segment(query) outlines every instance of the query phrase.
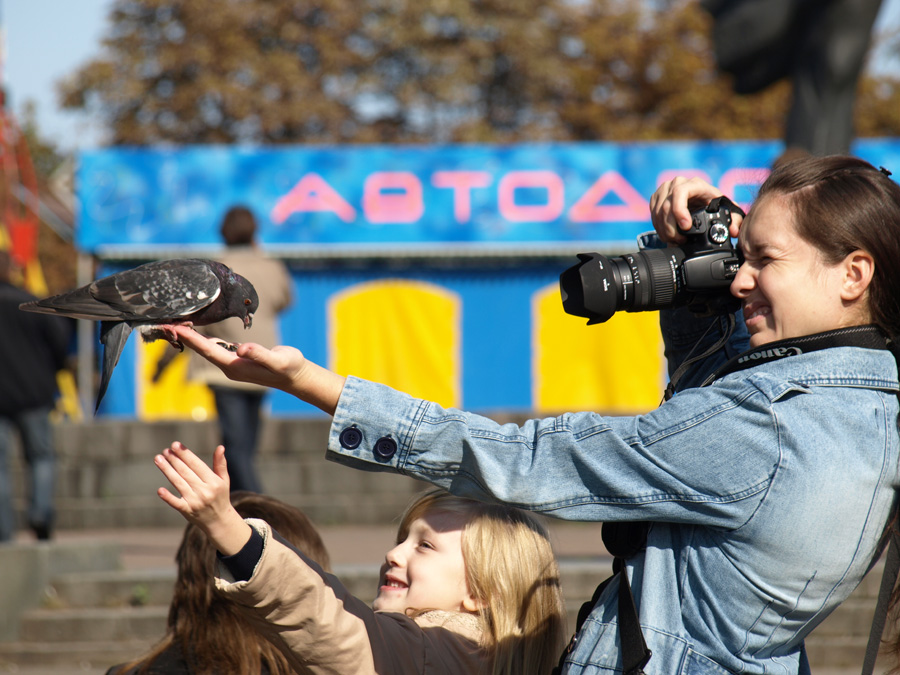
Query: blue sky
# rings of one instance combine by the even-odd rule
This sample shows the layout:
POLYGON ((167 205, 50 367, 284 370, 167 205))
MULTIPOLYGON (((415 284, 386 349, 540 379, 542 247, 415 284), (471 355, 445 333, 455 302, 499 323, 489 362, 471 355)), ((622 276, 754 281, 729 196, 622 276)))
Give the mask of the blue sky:
MULTIPOLYGON (((59 110, 54 84, 100 53, 100 40, 105 31, 105 22, 113 0, 0 0, 0 19, 4 34, 3 66, 2 77, 13 112, 19 115, 24 101, 31 100, 37 104, 38 124, 43 135, 68 150, 95 147, 103 141, 99 128, 84 116, 59 110)), ((900 0, 885 0, 879 20, 880 25, 900 26, 900 0)), ((900 70, 900 59, 888 64, 882 60, 880 66, 900 70)))
POLYGON ((74 71, 79 66, 100 53, 100 42, 112 0, 0 0, 0 20, 3 30, 3 82, 12 111, 19 115, 24 101, 31 100, 37 103, 38 125, 43 135, 66 149, 98 146, 101 138, 96 126, 82 115, 59 111, 55 83, 74 71))

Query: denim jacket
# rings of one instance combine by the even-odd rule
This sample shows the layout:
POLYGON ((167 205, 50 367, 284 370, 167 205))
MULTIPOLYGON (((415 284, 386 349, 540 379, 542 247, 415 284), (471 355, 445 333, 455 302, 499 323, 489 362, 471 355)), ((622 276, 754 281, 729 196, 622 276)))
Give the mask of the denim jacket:
MULTIPOLYGON (((842 346, 799 355, 729 374, 706 387, 688 386, 654 411, 633 417, 608 417, 586 412, 504 426, 483 417, 416 399, 377 384, 348 377, 330 432, 328 458, 366 470, 399 472, 428 481, 463 496, 500 501, 563 519, 589 521, 653 521, 645 551, 626 562, 650 658, 646 673, 796 673, 807 668, 801 656, 804 638, 851 593, 876 560, 900 476, 898 428, 898 368, 890 352, 842 346)), ((592 674, 621 672, 617 622, 617 584, 609 584, 584 626, 563 672, 592 674)), ((674 312, 663 320, 668 357, 678 359, 699 334, 695 320, 674 312)), ((681 381, 692 385, 747 341, 741 326, 726 353, 705 361, 681 381)))

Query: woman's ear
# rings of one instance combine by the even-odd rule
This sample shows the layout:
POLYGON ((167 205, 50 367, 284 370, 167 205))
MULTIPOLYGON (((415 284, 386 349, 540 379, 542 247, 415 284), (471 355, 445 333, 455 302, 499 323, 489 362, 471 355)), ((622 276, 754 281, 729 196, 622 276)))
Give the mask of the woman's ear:
POLYGON ((481 600, 476 598, 469 593, 467 593, 462 604, 464 611, 471 613, 476 613, 484 607, 484 602, 481 600))
POLYGON ((875 265, 872 255, 863 250, 858 250, 849 254, 842 263, 844 270, 844 275, 841 293, 841 299, 847 302, 853 302, 863 297, 871 282, 874 275, 875 265))

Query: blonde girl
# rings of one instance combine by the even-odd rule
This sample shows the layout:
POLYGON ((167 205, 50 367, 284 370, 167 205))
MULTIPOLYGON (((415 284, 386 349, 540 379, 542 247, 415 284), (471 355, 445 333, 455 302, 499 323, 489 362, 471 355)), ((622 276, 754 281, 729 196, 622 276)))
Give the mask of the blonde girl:
POLYGON ((283 652, 298 673, 360 674, 537 675, 549 672, 557 660, 564 641, 565 617, 556 562, 545 530, 533 516, 509 506, 481 503, 433 490, 416 499, 401 519, 396 546, 387 552, 381 572, 378 595, 371 608, 353 596, 335 578, 281 539, 263 520, 243 520, 228 501, 229 484, 223 446, 216 448, 212 469, 177 441, 154 459, 180 496, 160 487, 159 497, 204 531, 219 552, 222 563, 216 580, 217 590, 234 601, 250 624, 283 652))

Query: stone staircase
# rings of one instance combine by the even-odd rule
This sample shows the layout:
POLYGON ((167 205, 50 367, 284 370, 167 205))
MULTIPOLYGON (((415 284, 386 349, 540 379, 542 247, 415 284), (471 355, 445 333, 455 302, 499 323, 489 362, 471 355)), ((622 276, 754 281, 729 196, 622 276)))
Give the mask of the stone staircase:
MULTIPOLYGON (((102 673, 111 665, 129 660, 145 651, 164 634, 175 569, 126 571, 114 570, 70 572, 54 576, 43 591, 40 605, 23 613, 16 638, 0 643, 0 673, 19 673, 23 675, 72 675, 85 672, 102 673)), ((876 569, 855 594, 808 638, 807 645, 814 673, 842 675, 858 672, 862 662, 881 571, 876 569)), ((609 560, 582 561, 562 560, 562 583, 572 624, 583 599, 590 597, 596 583, 609 572, 609 560)), ((373 599, 378 574, 375 565, 335 565, 335 572, 354 594, 369 602, 373 599)), ((887 672, 889 659, 881 659, 875 672, 887 672)))
MULTIPOLYGON (((136 571, 123 569, 121 550, 113 541, 78 546, 56 539, 48 544, 26 543, 0 547, 0 674, 67 675, 104 672, 108 666, 136 657, 163 635, 175 568, 136 571)), ((54 429, 60 463, 57 500, 60 532, 142 532, 150 528, 183 528, 183 520, 156 497, 155 490, 165 482, 152 464, 152 456, 176 438, 202 454, 210 454, 217 441, 214 422, 148 422, 100 420, 89 424, 61 423, 54 429)), ((319 527, 352 523, 369 526, 392 524, 412 496, 426 487, 424 483, 392 474, 354 471, 322 459, 329 426, 325 419, 269 419, 264 426, 257 465, 268 493, 304 510, 319 527)), ((860 670, 881 575, 880 566, 868 577, 854 595, 809 638, 807 646, 815 675, 847 675, 860 670)), ((609 560, 576 556, 562 559, 564 590, 573 624, 577 609, 609 571, 609 560)), ((375 588, 376 566, 368 565, 335 565, 335 571, 357 596, 370 601, 375 588)), ((12 483, 20 491, 24 483, 18 452, 13 452, 12 483)), ((875 672, 886 672, 889 660, 881 659, 875 672)), ((20 507, 25 505, 21 491, 16 495, 20 507)))
MULTIPOLYGON (((0 673, 19 673, 23 675, 67 675, 84 672, 103 673, 109 666, 129 660, 143 653, 165 633, 168 609, 175 577, 175 569, 126 571, 118 570, 73 572, 53 577, 43 591, 40 605, 25 612, 20 619, 18 634, 15 639, 0 642, 0 673)), ((590 597, 597 582, 608 574, 610 560, 602 559, 594 561, 564 561, 562 583, 572 624, 584 597, 590 597)), ((375 565, 345 564, 335 566, 334 571, 353 594, 368 602, 374 600, 378 571, 375 565)))

